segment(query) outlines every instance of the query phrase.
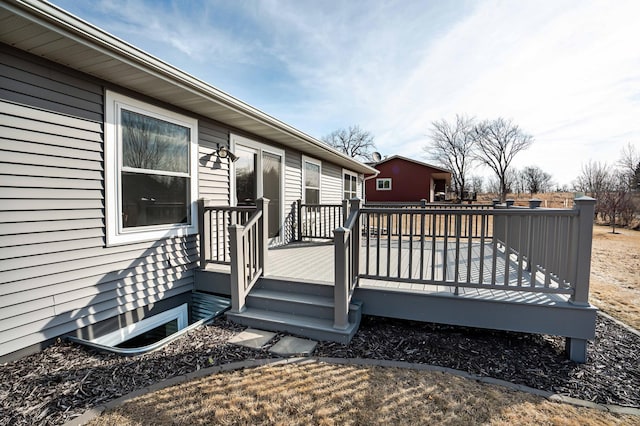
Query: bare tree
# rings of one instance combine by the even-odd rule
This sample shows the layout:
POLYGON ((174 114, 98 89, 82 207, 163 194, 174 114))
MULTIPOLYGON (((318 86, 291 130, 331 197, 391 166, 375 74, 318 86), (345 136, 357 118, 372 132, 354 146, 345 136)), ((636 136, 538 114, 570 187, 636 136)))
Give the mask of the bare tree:
POLYGON ((596 162, 589 160, 589 162, 581 166, 581 174, 577 179, 574 186, 575 186, 576 190, 583 192, 587 195, 597 199, 603 193, 607 191, 607 184, 610 177, 607 163, 596 162))
POLYGON ((630 190, 640 190, 640 151, 636 150, 635 146, 629 142, 621 151, 621 157, 618 163, 618 165, 625 180, 630 190))
POLYGON ((500 200, 504 202, 508 192, 507 179, 511 164, 515 156, 521 151, 530 147, 533 142, 533 137, 525 133, 515 124, 510 120, 500 118, 493 120, 486 120, 475 126, 474 135, 476 141, 474 158, 491 169, 495 173, 500 185, 500 200))
POLYGON ((322 138, 323 141, 332 147, 354 158, 367 161, 372 161, 372 155, 375 150, 374 138, 370 132, 362 130, 357 124, 346 129, 342 129, 336 130, 322 138))
POLYGON ((472 192, 476 193, 482 193, 484 188, 484 180, 482 176, 479 176, 475 175, 470 177, 469 182, 470 180, 470 185, 472 192))
POLYGON ((604 205, 604 195, 609 189, 610 177, 609 166, 605 163, 595 162, 590 160, 588 163, 582 165, 581 174, 577 179, 575 183, 576 190, 583 192, 587 195, 596 199, 597 201, 595 209, 597 215, 603 218, 606 214, 606 209, 604 205))
POLYGON ((467 188, 467 174, 472 162, 472 156, 474 141, 473 133, 474 123, 474 119, 459 115, 456 115, 455 123, 450 123, 443 119, 432 122, 430 138, 431 140, 429 144, 423 148, 429 159, 436 161, 451 172, 454 190, 461 200, 467 188))
POLYGON ((537 193, 543 193, 549 190, 552 184, 550 174, 545 172, 540 168, 536 166, 528 166, 523 169, 520 174, 525 190, 529 192, 532 196, 537 193))
POLYGON ((606 185, 607 185, 606 191, 602 192, 598 201, 601 215, 607 220, 612 228, 612 233, 616 234, 616 226, 620 221, 620 225, 624 226, 628 225, 633 215, 634 207, 632 201, 628 183, 628 177, 621 169, 611 173, 606 185))

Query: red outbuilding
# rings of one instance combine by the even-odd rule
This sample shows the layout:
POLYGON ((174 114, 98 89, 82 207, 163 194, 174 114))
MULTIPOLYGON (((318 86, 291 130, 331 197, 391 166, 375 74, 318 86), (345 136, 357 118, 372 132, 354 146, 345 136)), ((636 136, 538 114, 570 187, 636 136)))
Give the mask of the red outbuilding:
POLYGON ((366 202, 399 202, 408 201, 415 202, 424 199, 430 202, 437 201, 436 194, 444 194, 451 182, 451 174, 448 170, 422 162, 397 155, 393 155, 378 162, 368 164, 380 171, 377 176, 366 180, 365 193, 366 202))

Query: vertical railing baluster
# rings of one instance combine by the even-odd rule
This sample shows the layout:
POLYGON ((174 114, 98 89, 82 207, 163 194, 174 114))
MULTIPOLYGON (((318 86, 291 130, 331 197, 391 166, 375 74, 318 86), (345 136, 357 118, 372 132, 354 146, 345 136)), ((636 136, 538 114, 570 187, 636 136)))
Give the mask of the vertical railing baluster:
POLYGON ((424 280, 424 258, 425 254, 424 252, 425 234, 425 212, 423 209, 420 213, 420 270, 420 280, 424 280))
POLYGON ((506 216, 504 221, 505 225, 504 234, 504 248, 505 252, 504 265, 504 280, 503 285, 508 288, 509 282, 509 271, 511 244, 511 230, 513 227, 513 216, 509 215, 506 216))
POLYGON ((480 260, 479 269, 479 279, 478 284, 484 284, 484 278, 485 246, 486 230, 487 229, 486 223, 493 217, 493 213, 489 216, 482 215, 481 223, 480 240, 480 245, 479 262, 480 260))
POLYGON ((443 215, 444 228, 443 233, 443 254, 442 256, 443 260, 442 279, 443 283, 447 281, 448 251, 448 238, 449 222, 450 218, 448 212, 443 215))
POLYGON ((376 214, 376 245, 376 275, 380 277, 380 260, 381 256, 380 253, 381 243, 380 245, 381 239, 381 217, 379 212, 377 213, 376 214))
POLYGON ((393 232, 392 231, 392 218, 391 214, 387 213, 386 215, 387 219, 387 277, 390 277, 391 257, 391 242, 392 244, 391 237, 393 232))
MULTIPOLYGON (((431 280, 435 280, 435 274, 436 254, 437 245, 436 242, 436 233, 431 231, 431 280)), ((432 212, 431 224, 432 222, 432 230, 435 230, 436 224, 438 214, 432 212)))
POLYGON ((470 283, 471 279, 473 248, 473 225, 476 220, 476 215, 471 212, 470 211, 467 215, 467 264, 466 279, 466 283, 470 283))

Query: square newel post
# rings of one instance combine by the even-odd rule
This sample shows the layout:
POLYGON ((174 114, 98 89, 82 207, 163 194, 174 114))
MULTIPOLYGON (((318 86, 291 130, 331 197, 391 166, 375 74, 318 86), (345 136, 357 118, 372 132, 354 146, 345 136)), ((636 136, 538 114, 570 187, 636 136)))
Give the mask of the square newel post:
POLYGON ((574 292, 570 300, 571 303, 585 306, 589 305, 588 298, 589 294, 590 276, 593 224, 596 200, 590 197, 581 197, 574 200, 575 207, 579 212, 578 220, 576 274, 574 292))
POLYGON ((509 199, 505 200, 505 203, 507 208, 511 208, 514 204, 516 202, 512 199, 509 199))
POLYGON ((343 200, 342 201, 342 214, 343 218, 342 223, 345 224, 349 215, 349 201, 345 199, 343 200))
POLYGON ((260 220, 261 224, 258 239, 259 237, 258 246, 260 247, 259 254, 259 263, 262 267, 262 274, 266 276, 268 269, 268 263, 269 225, 269 210, 268 208, 270 200, 266 198, 261 198, 256 200, 257 210, 262 212, 262 217, 260 220))
POLYGON ((229 226, 230 251, 231 263, 231 274, 230 279, 231 289, 231 308, 232 312, 239 313, 245 310, 245 302, 246 274, 244 268, 244 251, 242 245, 242 234, 245 227, 235 224, 229 226))
POLYGON ((348 316, 349 304, 348 297, 349 290, 348 266, 348 262, 346 250, 346 238, 348 238, 349 230, 343 227, 339 227, 334 230, 334 249, 335 265, 334 288, 334 328, 343 330, 348 328, 348 316))
POLYGON ((540 207, 541 206, 542 200, 538 199, 530 199, 529 202, 529 208, 531 209, 535 209, 540 207))
POLYGON ((297 239, 298 241, 302 241, 302 201, 303 200, 299 199, 296 202, 296 210, 297 232, 297 239))
POLYGON ((427 202, 427 200, 423 198, 423 199, 420 200, 420 204, 421 208, 426 208, 427 202))

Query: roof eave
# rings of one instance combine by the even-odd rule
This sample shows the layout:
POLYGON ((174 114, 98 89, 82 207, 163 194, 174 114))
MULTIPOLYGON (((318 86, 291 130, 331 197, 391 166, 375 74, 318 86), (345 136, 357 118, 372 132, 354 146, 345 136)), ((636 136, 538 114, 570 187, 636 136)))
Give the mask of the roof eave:
MULTIPOLYGON (((61 36, 87 47, 110 59, 114 59, 154 78, 160 83, 178 88, 196 97, 223 107, 232 117, 225 120, 207 114, 205 109, 190 108, 186 100, 183 106, 172 101, 148 92, 144 94, 169 102, 198 114, 214 119, 285 145, 336 163, 344 167, 360 173, 368 174, 377 173, 374 169, 347 156, 299 130, 251 106, 157 58, 51 4, 35 0, 10 0, 3 2, 0 6, 27 20, 61 36), (247 119, 251 121, 251 130, 238 123, 247 119)), ((106 81, 127 87, 115 77, 97 71, 92 74, 106 81)), ((20 44, 17 40, 13 45, 20 48, 20 44)), ((59 59, 55 62, 65 63, 59 59)))

